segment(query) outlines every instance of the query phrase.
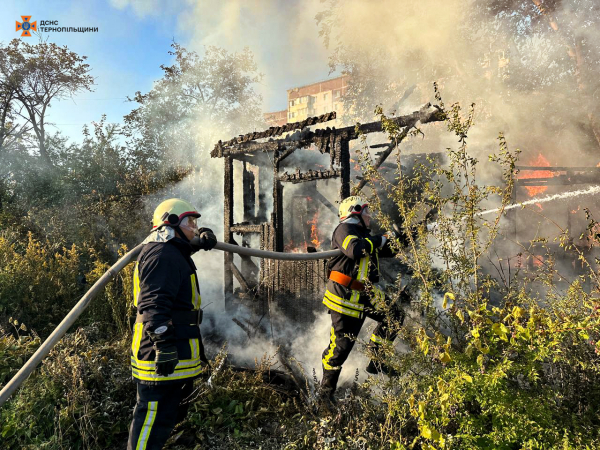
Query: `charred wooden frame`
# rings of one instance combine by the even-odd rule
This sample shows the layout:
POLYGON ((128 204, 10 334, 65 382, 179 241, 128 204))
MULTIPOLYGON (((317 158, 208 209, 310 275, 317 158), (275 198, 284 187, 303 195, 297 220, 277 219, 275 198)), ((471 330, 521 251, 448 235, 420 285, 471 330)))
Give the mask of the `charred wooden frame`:
MULTIPOLYGON (((336 118, 335 113, 329 113, 318 117, 309 118, 301 122, 243 135, 225 142, 218 141, 211 153, 212 158, 224 158, 224 243, 235 243, 233 233, 242 234, 242 245, 250 245, 251 235, 258 235, 261 249, 282 252, 284 248, 284 220, 283 197, 284 183, 301 183, 340 178, 339 201, 351 195, 350 141, 364 134, 383 131, 381 121, 337 129, 333 127, 310 130, 308 126, 326 122, 336 118), (281 163, 293 153, 304 149, 330 155, 330 168, 325 170, 308 170, 302 173, 299 167, 294 174, 280 173, 281 163), (243 163, 242 183, 243 223, 234 223, 234 159, 243 163), (270 219, 266 217, 265 188, 261 189, 266 173, 272 169, 272 196, 273 206, 270 219), (272 138, 293 131, 284 138, 276 139, 272 138), (259 201, 258 210, 256 206, 257 193, 259 201)), ((241 270, 235 265, 233 255, 226 252, 224 263, 224 292, 226 309, 231 312, 237 307, 236 299, 252 295, 269 303, 279 295, 295 297, 293 302, 286 302, 287 311, 301 322, 314 308, 314 301, 322 292, 326 278, 326 261, 293 262, 289 261, 262 260, 259 270, 251 259, 242 260, 241 270), (234 277, 240 285, 240 292, 234 292, 234 277)), ((420 121, 421 124, 445 120, 444 113, 438 108, 427 103, 423 108, 408 115, 391 119, 397 126, 405 128, 405 134, 420 121)), ((332 203, 314 188, 315 199, 334 212, 338 210, 332 203)), ((380 157, 380 165, 391 152, 393 148, 388 148, 386 156, 380 157)), ((264 302, 257 308, 264 312, 264 302)))

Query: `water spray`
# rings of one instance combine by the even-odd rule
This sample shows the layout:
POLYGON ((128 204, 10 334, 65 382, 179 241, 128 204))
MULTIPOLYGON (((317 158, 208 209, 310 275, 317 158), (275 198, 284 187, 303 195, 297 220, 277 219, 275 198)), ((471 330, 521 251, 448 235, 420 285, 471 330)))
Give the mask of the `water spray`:
MULTIPOLYGON (((579 196, 583 195, 587 195, 600 193, 600 186, 592 186, 586 189, 567 192, 561 194, 557 194, 537 199, 534 199, 519 203, 506 206, 504 209, 504 211, 515 209, 515 208, 544 203, 556 200, 560 200, 579 196)), ((480 216, 494 213, 499 212, 502 208, 497 208, 488 210, 477 213, 476 215, 480 216)))
MULTIPOLYGON (((600 194, 600 186, 591 186, 590 188, 567 192, 560 194, 556 194, 545 197, 533 199, 518 203, 509 205, 503 208, 496 208, 479 212, 474 215, 481 216, 500 212, 501 210, 506 211, 521 207, 545 203, 556 200, 561 200, 575 197, 583 195, 600 194)), ((430 231, 434 229, 438 226, 438 221, 427 224, 427 229, 430 231)))

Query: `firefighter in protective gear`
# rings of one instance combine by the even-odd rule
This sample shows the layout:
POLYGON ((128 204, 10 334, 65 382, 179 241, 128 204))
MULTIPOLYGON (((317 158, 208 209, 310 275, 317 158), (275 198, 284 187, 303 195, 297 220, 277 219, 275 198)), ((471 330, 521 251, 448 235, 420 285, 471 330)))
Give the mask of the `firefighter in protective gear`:
MULTIPOLYGON (((375 305, 386 301, 384 293, 376 287, 368 292, 365 288, 365 282, 375 283, 379 281, 379 257, 392 257, 394 254, 385 235, 370 235, 371 217, 368 204, 362 197, 352 196, 342 201, 339 208, 340 223, 333 232, 332 241, 332 248, 341 250, 342 254, 331 259, 328 264, 330 274, 323 301, 331 316, 332 324, 330 335, 330 344, 322 354, 323 376, 321 384, 321 394, 325 399, 333 400, 333 394, 336 388, 343 364, 347 359, 366 317, 374 319, 378 324, 371 337, 371 350, 375 353, 385 341, 392 342, 396 336, 388 330, 385 313, 376 310, 375 305)), ((387 368, 372 361, 367 368, 368 373, 386 372, 387 368)), ((392 308, 394 318, 402 323, 404 313, 398 308, 392 308)))
POLYGON ((189 203, 180 199, 170 199, 161 203, 155 210, 152 222, 152 232, 146 239, 135 266, 133 284, 134 306, 138 309, 131 347, 132 376, 137 383, 137 400, 130 429, 128 449, 161 449, 176 424, 185 418, 187 411, 186 399, 193 392, 193 380, 202 372, 201 362, 206 361, 199 326, 202 316, 200 291, 196 275, 196 269, 191 254, 199 249, 210 250, 218 243, 211 230, 206 228, 198 230, 196 222, 201 214, 189 203), (202 239, 193 239, 201 235, 202 239))

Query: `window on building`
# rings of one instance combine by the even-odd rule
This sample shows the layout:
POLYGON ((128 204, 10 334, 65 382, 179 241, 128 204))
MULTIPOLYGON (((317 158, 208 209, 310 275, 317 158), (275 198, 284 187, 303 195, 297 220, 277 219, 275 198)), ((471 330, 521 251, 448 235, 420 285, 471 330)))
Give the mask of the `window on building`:
POLYGON ((335 92, 334 90, 334 98, 339 98, 341 94, 341 91, 340 90, 336 90, 335 92))
POLYGON ((328 100, 328 93, 324 93, 323 96, 323 100, 326 101, 328 100))

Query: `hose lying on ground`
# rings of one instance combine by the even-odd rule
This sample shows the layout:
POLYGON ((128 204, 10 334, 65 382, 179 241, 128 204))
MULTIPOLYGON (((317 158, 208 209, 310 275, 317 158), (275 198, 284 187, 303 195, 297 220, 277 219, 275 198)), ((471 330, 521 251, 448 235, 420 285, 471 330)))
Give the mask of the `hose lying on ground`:
MULTIPOLYGON (((140 244, 126 254, 104 273, 100 279, 90 288, 50 335, 17 373, 3 388, 0 392, 0 408, 8 399, 29 376, 37 366, 48 354, 85 310, 100 291, 126 266, 140 253, 144 244, 140 244)), ((268 259, 274 259, 300 261, 326 259, 339 255, 342 251, 338 250, 310 253, 285 253, 253 249, 225 243, 218 242, 214 249, 236 253, 247 256, 253 256, 268 259)))

